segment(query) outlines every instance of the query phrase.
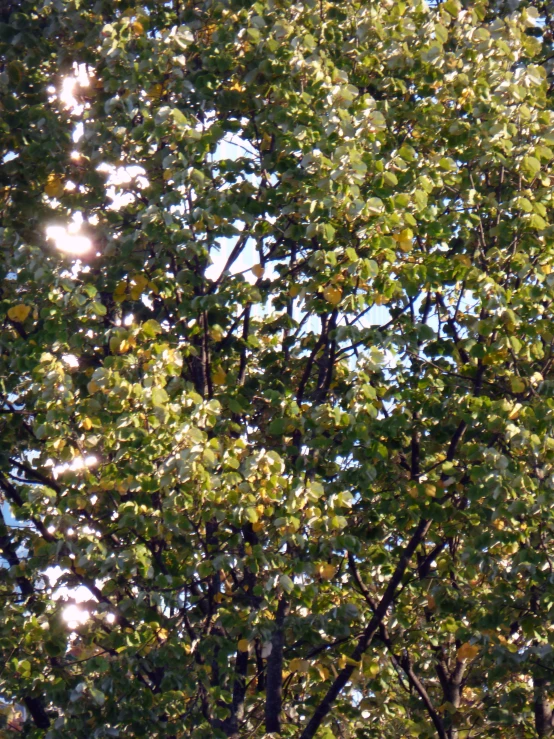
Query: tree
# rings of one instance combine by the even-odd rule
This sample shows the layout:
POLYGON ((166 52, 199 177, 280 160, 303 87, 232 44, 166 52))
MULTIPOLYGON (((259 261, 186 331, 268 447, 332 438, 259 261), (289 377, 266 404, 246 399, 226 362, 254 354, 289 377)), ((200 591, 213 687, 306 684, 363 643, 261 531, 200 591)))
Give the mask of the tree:
POLYGON ((5 702, 3 736, 85 739, 92 737, 411 737, 449 739, 546 737, 553 734, 554 654, 554 423, 552 309, 554 297, 554 91, 551 78, 554 24, 550 3, 352 1, 210 0, 203 2, 24 0, 0 3, 2 118, 0 356, 0 486, 4 501, 0 523, 0 692, 5 702))

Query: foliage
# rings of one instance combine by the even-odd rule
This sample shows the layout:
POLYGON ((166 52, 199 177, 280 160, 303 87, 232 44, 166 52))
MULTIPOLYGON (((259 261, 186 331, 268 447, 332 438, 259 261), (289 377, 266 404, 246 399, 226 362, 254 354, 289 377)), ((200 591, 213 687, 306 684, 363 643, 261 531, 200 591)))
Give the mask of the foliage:
POLYGON ((2 118, 0 356, 0 486, 4 499, 0 538, 4 566, 0 571, 0 691, 6 703, 3 737, 297 737, 525 738, 552 734, 554 558, 553 306, 554 292, 554 102, 551 73, 553 23, 548 3, 503 4, 377 0, 145 2, 126 0, 23 0, 0 3, 2 118), (78 243, 63 231, 78 211, 83 217, 78 243), (72 99, 63 99, 76 65, 82 66, 72 99))

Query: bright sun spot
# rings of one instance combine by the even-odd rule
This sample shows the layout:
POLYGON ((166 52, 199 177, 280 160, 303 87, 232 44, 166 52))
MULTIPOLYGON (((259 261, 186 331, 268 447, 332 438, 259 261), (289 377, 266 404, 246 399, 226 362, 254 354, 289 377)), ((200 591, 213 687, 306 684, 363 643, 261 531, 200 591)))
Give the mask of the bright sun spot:
POLYGON ((62 612, 62 617, 71 629, 75 629, 79 626, 87 622, 90 617, 90 613, 88 611, 81 608, 75 604, 70 604, 62 612))
POLYGON ((125 188, 131 188, 145 189, 149 184, 148 179, 144 176, 146 172, 142 166, 138 165, 130 165, 117 167, 107 163, 103 163, 97 167, 97 171, 107 174, 106 189, 107 196, 113 201, 109 207, 112 210, 118 210, 133 202, 136 198, 135 194, 125 188))
POLYGON ((91 455, 86 457, 77 457, 70 463, 66 463, 55 465, 53 468, 53 472, 55 479, 60 474, 68 470, 73 471, 78 471, 95 465, 98 461, 96 457, 91 455))
POLYGON ((74 63, 74 74, 63 79, 59 96, 59 98, 66 108, 71 108, 73 113, 78 115, 84 110, 83 106, 79 104, 74 94, 77 86, 82 87, 87 87, 90 83, 90 77, 86 64, 82 64, 74 63))
POLYGON ((63 252, 76 255, 81 255, 87 253, 92 247, 92 241, 87 237, 79 234, 72 222, 68 227, 58 226, 50 226, 46 228, 46 238, 53 240, 57 249, 63 252))
POLYGON ((65 354, 63 355, 62 356, 62 360, 68 367, 73 368, 77 368, 79 365, 79 361, 77 357, 77 356, 70 354, 65 354))

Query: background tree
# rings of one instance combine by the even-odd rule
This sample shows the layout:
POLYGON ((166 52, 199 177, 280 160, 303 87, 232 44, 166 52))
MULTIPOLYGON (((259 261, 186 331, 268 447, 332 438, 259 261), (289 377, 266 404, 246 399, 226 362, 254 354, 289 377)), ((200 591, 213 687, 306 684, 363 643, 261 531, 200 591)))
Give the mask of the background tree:
POLYGON ((319 2, 212 0, 204 2, 23 0, 0 3, 2 290, 0 298, 0 487, 5 500, 0 528, 0 691, 7 703, 3 736, 85 739, 92 737, 411 737, 449 739, 547 737, 553 728, 554 480, 553 386, 554 202, 553 20, 550 3, 319 2))

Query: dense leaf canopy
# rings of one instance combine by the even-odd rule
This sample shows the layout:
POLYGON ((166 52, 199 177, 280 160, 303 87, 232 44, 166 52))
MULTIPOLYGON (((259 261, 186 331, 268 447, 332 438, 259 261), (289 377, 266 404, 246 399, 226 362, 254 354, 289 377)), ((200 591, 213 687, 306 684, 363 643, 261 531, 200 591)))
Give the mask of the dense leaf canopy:
POLYGON ((543 737, 552 734, 554 562, 554 154, 553 21, 550 3, 424 2, 420 0, 201 0, 0 1, 0 240, 0 485, 3 501, 0 523, 0 696, 4 699, 2 737, 88 739, 92 737, 330 737, 450 739, 543 737))

